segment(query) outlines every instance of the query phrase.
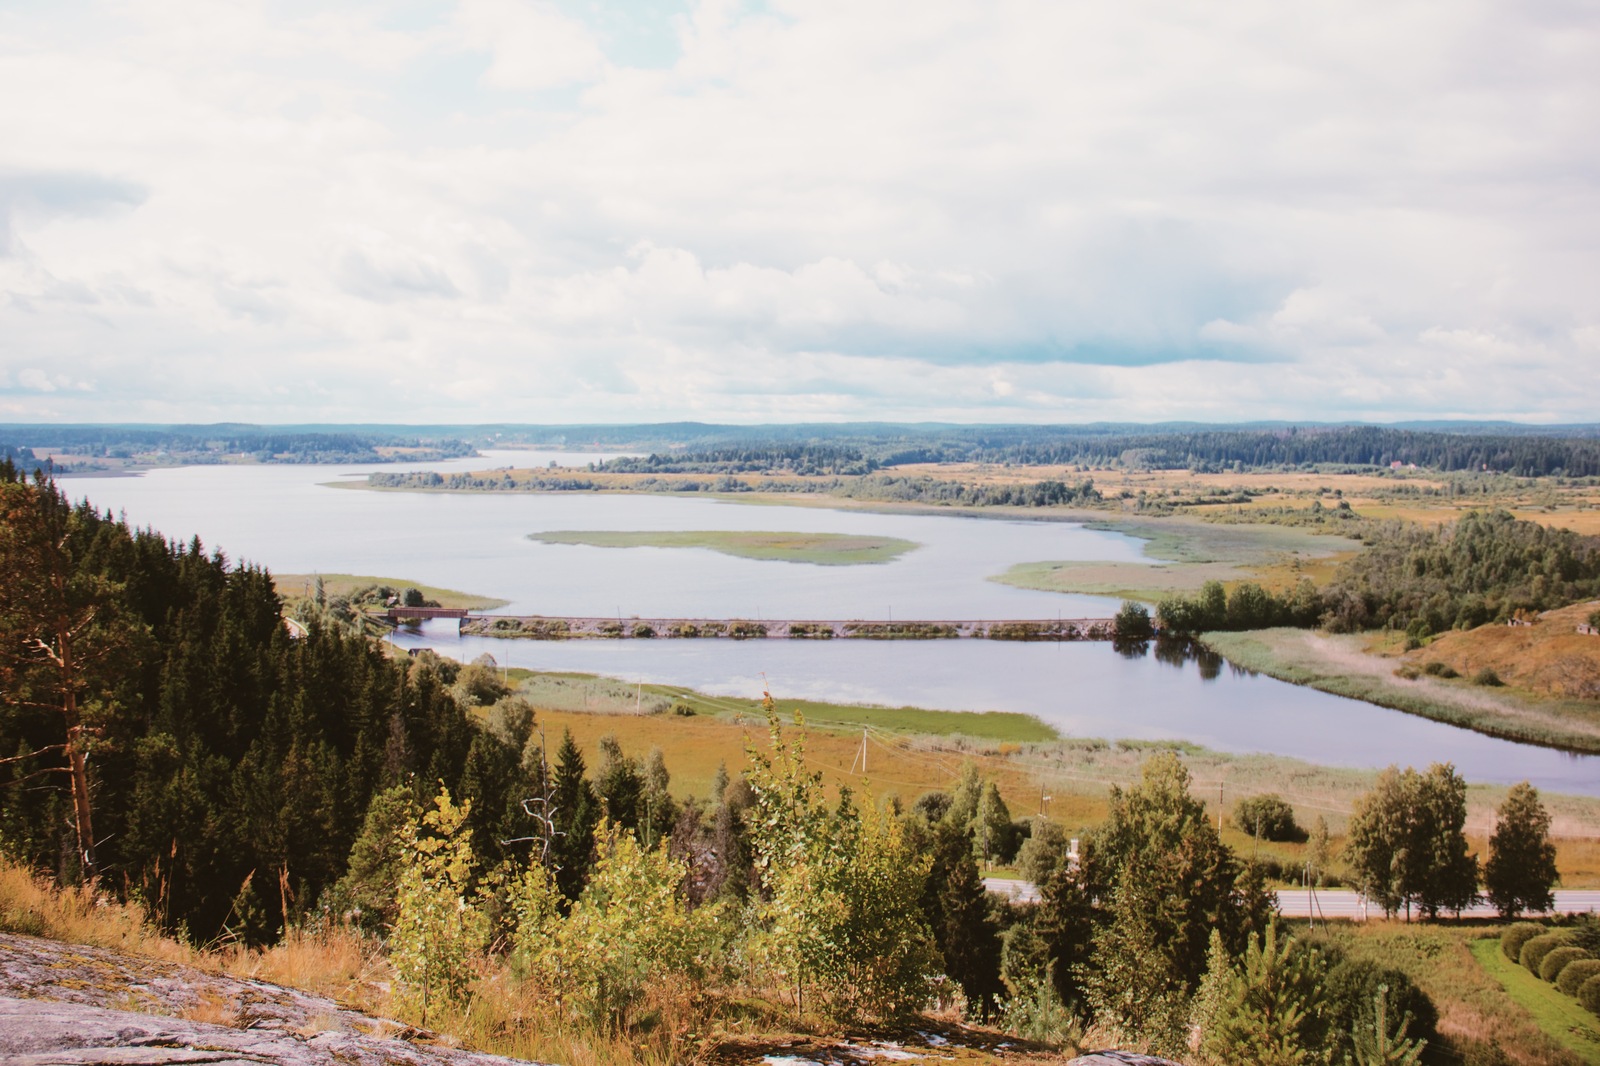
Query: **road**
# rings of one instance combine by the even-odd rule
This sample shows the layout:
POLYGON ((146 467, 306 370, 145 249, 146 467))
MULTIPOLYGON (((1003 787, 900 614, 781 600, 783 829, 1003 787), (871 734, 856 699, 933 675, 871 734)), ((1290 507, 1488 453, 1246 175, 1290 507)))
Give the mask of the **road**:
MULTIPOLYGON (((1369 906, 1363 911, 1360 895, 1352 890, 1336 889, 1319 890, 1313 896, 1302 889, 1284 889, 1276 892, 1281 913, 1287 917, 1306 917, 1312 914, 1313 902, 1317 917, 1361 920, 1365 917, 1382 917, 1381 907, 1369 906)), ((1556 913, 1600 912, 1600 890, 1556 890, 1554 909, 1556 913)), ((1036 886, 1024 880, 1000 878, 984 878, 985 890, 1018 902, 1038 902, 1039 894, 1036 886)), ((1496 911, 1485 903, 1461 912, 1464 917, 1495 917, 1496 911)))

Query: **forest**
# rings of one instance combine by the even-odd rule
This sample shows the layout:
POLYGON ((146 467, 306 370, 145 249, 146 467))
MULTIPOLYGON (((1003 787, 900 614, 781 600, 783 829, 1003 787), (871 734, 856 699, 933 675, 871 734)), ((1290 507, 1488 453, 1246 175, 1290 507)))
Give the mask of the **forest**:
MULTIPOLYGON (((593 768, 570 736, 545 737, 537 711, 489 664, 387 654, 381 643, 317 618, 292 638, 268 573, 68 502, 52 482, 0 461, 0 845, 8 860, 141 903, 163 927, 195 943, 270 943, 299 930, 339 926, 377 941, 396 973, 394 1009, 424 1025, 548 1026, 643 1042, 661 1038, 663 1011, 694 1032, 723 1023, 754 995, 789 1025, 891 1022, 937 1003, 1034 1039, 1066 1041, 1089 1025, 1105 1037, 1210 1063, 1256 1062, 1259 1048, 1293 1047, 1320 1061, 1408 1061, 1437 1039, 1436 1008, 1403 972, 1347 955, 1336 941, 1279 926, 1263 870, 1226 847, 1175 753, 1151 756, 1135 785, 1111 790, 1108 816, 1069 858, 1059 826, 1011 815, 995 784, 968 763, 949 789, 880 805, 826 792, 806 760, 804 721, 785 726, 768 697, 768 738, 700 798, 674 793, 665 759, 602 739, 593 768), (1014 862, 1043 889, 1039 905, 1012 905, 984 893, 979 864, 1014 862)), ((1465 785, 1449 766, 1391 772, 1355 812, 1346 862, 1382 907, 1436 913, 1487 892, 1510 914, 1535 905, 1554 877, 1553 861, 1480 864, 1464 843, 1465 785)), ((1526 833, 1495 845, 1508 854, 1553 855, 1535 795, 1526 833)), ((1313 876, 1328 864, 1326 825, 1311 828, 1313 876)))
POLYGON ((1600 597, 1600 538, 1515 518, 1509 511, 1469 511, 1454 522, 1435 527, 1403 522, 1368 523, 1361 529, 1365 550, 1342 563, 1327 584, 1319 589, 1306 580, 1285 591, 1271 592, 1252 582, 1241 582, 1228 591, 1218 582, 1209 582, 1194 596, 1173 596, 1157 604, 1157 624, 1171 633, 1194 634, 1214 630, 1247 630, 1277 626, 1320 627, 1338 633, 1390 627, 1405 632, 1415 641, 1452 629, 1466 629, 1600 597))
POLYGON ((33 462, 32 448, 47 447, 74 458, 57 466, 57 472, 100 469, 97 459, 133 460, 145 463, 211 463, 242 457, 265 463, 394 462, 394 458, 378 449, 405 448, 409 459, 439 459, 476 454, 474 448, 461 440, 416 431, 393 433, 363 429, 341 430, 237 424, 153 426, 68 426, 0 424, 0 455, 11 455, 25 463, 33 462))

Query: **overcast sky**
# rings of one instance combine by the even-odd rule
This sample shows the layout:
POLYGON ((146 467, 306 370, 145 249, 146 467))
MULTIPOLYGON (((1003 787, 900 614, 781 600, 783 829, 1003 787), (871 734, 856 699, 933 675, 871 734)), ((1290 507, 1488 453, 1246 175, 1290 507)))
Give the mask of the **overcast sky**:
POLYGON ((260 2, 256 0, 6 0, 0 7, 0 421, 773 421, 851 419, 1010 421, 1491 418, 1600 421, 1600 10, 1587 0, 1189 0, 770 0, 260 2))

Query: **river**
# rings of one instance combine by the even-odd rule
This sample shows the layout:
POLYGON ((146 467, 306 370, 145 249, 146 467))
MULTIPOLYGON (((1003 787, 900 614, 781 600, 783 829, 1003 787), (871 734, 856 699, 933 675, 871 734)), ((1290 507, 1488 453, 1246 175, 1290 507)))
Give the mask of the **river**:
MULTIPOLYGON (((1108 617, 1118 605, 1105 599, 1016 589, 986 579, 1016 563, 1056 559, 1135 561, 1143 558, 1138 540, 1069 523, 750 505, 704 498, 649 495, 376 492, 329 486, 379 467, 205 466, 153 470, 139 477, 73 478, 62 482, 67 493, 183 540, 197 534, 206 545, 280 573, 339 572, 380 575, 508 599, 508 613, 565 615, 938 619, 1108 617), (705 550, 591 547, 533 542, 528 533, 559 530, 711 530, 861 533, 905 538, 921 546, 887 565, 832 566, 740 559, 705 550)), ((1032 713, 1070 736, 1183 739, 1228 752, 1266 752, 1328 765, 1374 767, 1452 761, 1469 781, 1509 784, 1526 778, 1542 789, 1600 795, 1600 757, 1576 756, 1503 740, 1201 661, 1122 656, 1105 644, 1025 644, 976 640, 923 642, 791 641, 507 641, 456 637, 453 624, 435 624, 395 642, 427 645, 464 660, 486 651, 519 667, 584 671, 750 697, 768 687, 780 697, 1032 713)), ((492 452, 488 456, 380 469, 470 470, 591 461, 600 455, 492 452)))

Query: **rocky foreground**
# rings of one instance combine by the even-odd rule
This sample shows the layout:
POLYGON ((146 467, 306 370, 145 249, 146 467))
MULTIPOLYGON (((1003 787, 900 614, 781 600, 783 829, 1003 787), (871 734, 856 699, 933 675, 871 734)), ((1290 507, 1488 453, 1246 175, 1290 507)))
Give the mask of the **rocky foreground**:
POLYGON ((431 1042, 432 1034, 340 1006, 333 1000, 266 983, 238 979, 182 965, 31 937, 0 934, 0 1061, 10 1066, 237 1064, 277 1066, 511 1066, 516 1060, 465 1051, 431 1042))

